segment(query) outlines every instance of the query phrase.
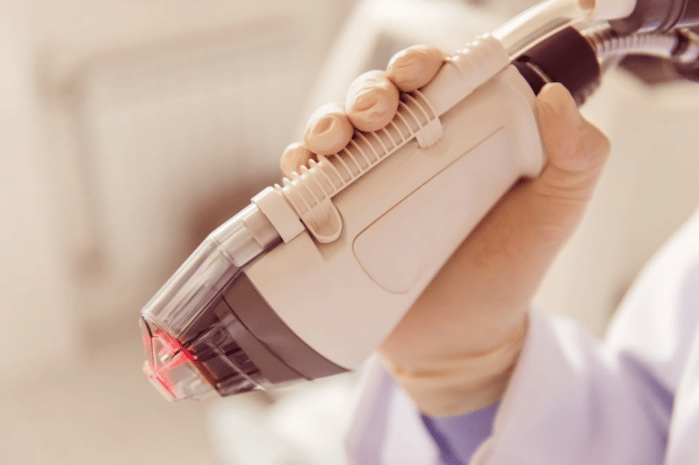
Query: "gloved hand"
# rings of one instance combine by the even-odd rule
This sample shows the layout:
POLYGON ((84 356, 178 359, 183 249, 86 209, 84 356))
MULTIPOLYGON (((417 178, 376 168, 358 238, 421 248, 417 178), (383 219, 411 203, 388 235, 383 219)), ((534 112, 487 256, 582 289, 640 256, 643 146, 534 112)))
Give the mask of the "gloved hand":
MULTIPOLYGON (((502 396, 525 339, 529 304, 547 269, 580 220, 609 152, 609 141, 598 129, 582 118, 569 92, 559 84, 548 84, 535 100, 540 133, 549 162, 537 179, 519 181, 498 203, 468 237, 381 346, 380 353, 388 369, 413 399, 421 412, 434 417, 468 413, 492 404, 502 396)), ((349 142, 355 127, 363 131, 379 130, 392 119, 397 109, 399 92, 415 90, 429 82, 440 68, 445 56, 436 48, 417 46, 404 50, 392 58, 386 72, 373 71, 360 75, 349 88, 345 105, 323 106, 310 117, 302 143, 291 144, 282 156, 281 168, 288 175, 310 159, 337 152, 349 142)))

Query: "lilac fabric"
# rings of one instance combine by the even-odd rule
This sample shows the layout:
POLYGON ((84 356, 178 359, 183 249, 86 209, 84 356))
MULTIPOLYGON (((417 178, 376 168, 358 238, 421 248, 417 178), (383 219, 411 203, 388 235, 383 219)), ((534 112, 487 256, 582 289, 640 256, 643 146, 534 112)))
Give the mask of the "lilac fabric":
POLYGON ((423 422, 439 448, 442 463, 446 465, 456 465, 467 464, 475 451, 482 442, 489 437, 492 431, 493 422, 499 407, 499 403, 495 403, 483 409, 464 415, 448 417, 434 417, 422 416, 423 422))

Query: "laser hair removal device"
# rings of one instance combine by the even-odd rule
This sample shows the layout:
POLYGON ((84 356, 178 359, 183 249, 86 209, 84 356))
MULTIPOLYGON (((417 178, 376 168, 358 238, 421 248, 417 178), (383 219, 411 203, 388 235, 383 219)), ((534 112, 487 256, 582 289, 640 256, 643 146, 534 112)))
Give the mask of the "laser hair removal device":
MULTIPOLYGON (((493 32, 474 41, 448 59, 432 82, 418 91, 402 94, 397 115, 386 128, 371 133, 357 132, 347 147, 256 195, 251 204, 210 234, 145 307, 140 322, 147 357, 143 369, 152 382, 168 400, 199 398, 215 391, 224 396, 306 379, 314 379, 356 369, 381 343, 468 234, 498 200, 519 178, 537 176, 546 162, 534 112, 535 95, 546 82, 563 82, 580 104, 599 82, 601 61, 631 53, 659 55, 691 70, 698 68, 699 38, 681 27, 699 23, 699 1, 665 2, 665 17, 658 8, 638 8, 634 1, 550 0, 534 7, 493 32), (584 34, 569 25, 581 20, 625 18, 634 24, 632 32, 618 33, 608 26, 584 34), (646 28, 654 32, 634 32, 646 28)), ((661 2, 639 0, 639 4, 658 6, 661 2)))

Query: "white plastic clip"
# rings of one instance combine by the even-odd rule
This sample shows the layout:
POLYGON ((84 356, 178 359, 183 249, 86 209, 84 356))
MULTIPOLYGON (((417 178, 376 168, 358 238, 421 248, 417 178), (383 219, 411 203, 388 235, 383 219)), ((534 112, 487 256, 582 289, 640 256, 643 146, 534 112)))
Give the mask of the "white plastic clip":
POLYGON ((415 132, 415 138, 420 148, 426 149, 436 144, 443 137, 443 128, 439 118, 431 104, 420 91, 415 91, 409 94, 404 94, 406 111, 415 119, 420 129, 415 132))
POLYGON ((419 131, 415 135, 419 147, 425 149, 434 145, 443 137, 443 128, 440 120, 438 118, 431 121, 419 131))
POLYGON ((287 178, 283 178, 283 187, 275 184, 275 190, 289 202, 308 230, 319 243, 330 243, 337 239, 342 231, 342 222, 341 217, 330 196, 321 191, 321 187, 306 169, 304 180, 296 173, 292 174, 292 181, 287 178))
POLYGON ((325 198, 315 207, 320 210, 318 215, 321 219, 320 221, 307 223, 307 227, 316 239, 322 243, 329 243, 335 241, 339 236, 343 227, 341 218, 339 212, 333 203, 330 198, 325 198))
POLYGON ((289 242, 299 234, 305 230, 296 213, 286 201, 283 195, 274 188, 268 187, 256 195, 252 200, 269 220, 285 242, 289 242))

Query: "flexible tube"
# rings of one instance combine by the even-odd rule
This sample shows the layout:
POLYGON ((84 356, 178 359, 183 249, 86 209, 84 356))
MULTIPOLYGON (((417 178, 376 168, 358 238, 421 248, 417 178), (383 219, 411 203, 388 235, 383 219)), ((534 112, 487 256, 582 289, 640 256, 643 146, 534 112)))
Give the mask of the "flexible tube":
POLYGON ((595 29, 583 32, 594 48, 600 61, 612 58, 621 57, 628 55, 643 55, 654 56, 674 61, 683 64, 696 62, 699 58, 699 36, 688 31, 677 31, 673 33, 639 33, 627 35, 620 35, 609 27, 595 29))
POLYGON ((615 57, 629 55, 646 55, 669 59, 673 59, 673 52, 677 45, 679 37, 674 34, 644 33, 619 36, 615 31, 610 28, 603 28, 590 31, 584 31, 586 36, 594 48, 599 60, 615 57))

